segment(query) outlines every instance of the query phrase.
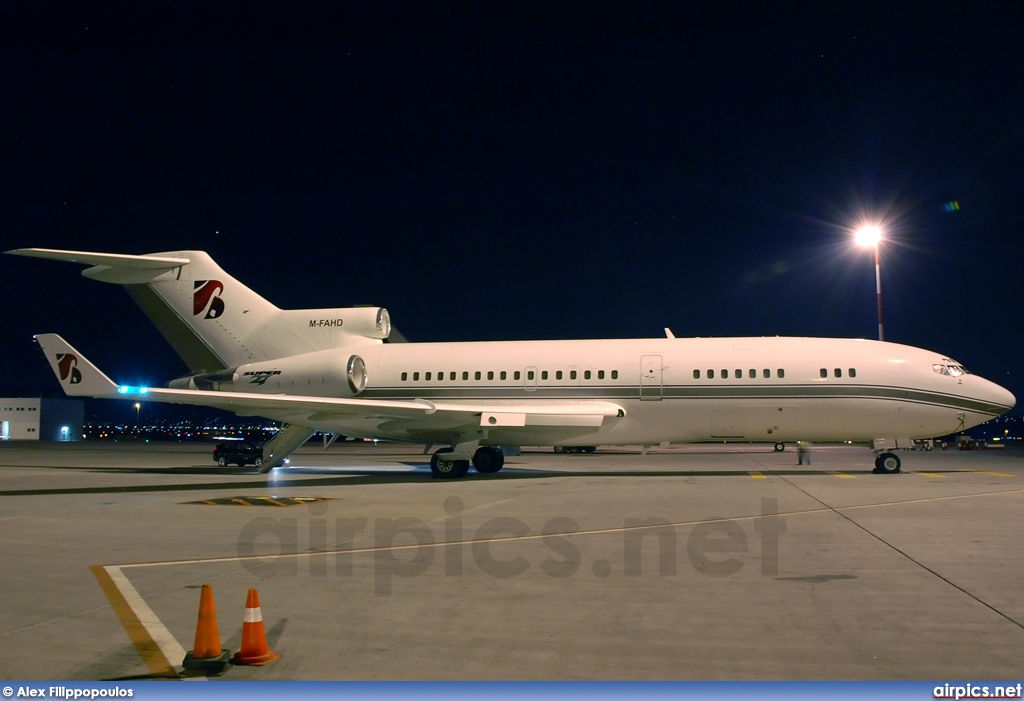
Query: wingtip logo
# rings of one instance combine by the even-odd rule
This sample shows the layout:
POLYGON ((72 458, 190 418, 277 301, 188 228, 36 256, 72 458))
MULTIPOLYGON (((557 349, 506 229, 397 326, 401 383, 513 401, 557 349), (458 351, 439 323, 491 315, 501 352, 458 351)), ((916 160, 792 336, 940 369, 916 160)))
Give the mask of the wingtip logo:
POLYGON ((71 384, 77 384, 81 382, 82 378, 81 372, 77 368, 78 358, 72 354, 57 354, 58 367, 59 375, 61 382, 67 381, 71 384))
POLYGON ((218 318, 223 315, 225 308, 225 303, 220 297, 224 287, 222 282, 214 280, 196 280, 194 284, 193 307, 193 315, 197 316, 206 311, 204 319, 211 319, 218 318))

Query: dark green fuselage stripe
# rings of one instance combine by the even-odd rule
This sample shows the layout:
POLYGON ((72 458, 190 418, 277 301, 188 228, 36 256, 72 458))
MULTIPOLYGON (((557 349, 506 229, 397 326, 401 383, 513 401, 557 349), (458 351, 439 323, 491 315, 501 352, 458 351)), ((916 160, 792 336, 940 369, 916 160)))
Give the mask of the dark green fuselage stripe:
MULTIPOLYGON (((820 386, 814 385, 787 385, 766 387, 748 386, 712 386, 682 385, 684 386, 643 387, 645 397, 659 395, 664 399, 712 399, 759 400, 874 399, 901 401, 968 411, 995 416, 1005 413, 1010 407, 952 394, 898 387, 855 385, 820 386)), ((357 396, 366 399, 412 400, 416 399, 496 401, 525 400, 640 400, 640 388, 635 385, 572 387, 538 387, 529 391, 519 385, 499 387, 472 386, 454 387, 436 386, 368 387, 357 396)))

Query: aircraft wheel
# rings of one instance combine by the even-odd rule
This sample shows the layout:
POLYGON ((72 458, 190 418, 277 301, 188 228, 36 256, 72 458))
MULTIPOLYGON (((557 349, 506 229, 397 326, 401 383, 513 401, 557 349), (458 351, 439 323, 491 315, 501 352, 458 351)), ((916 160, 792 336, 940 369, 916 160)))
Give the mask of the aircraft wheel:
POLYGON ((892 474, 899 473, 901 468, 901 460, 895 453, 881 453, 875 460, 876 472, 883 474, 892 474))
POLYGON ((500 451, 502 450, 487 446, 483 446, 478 449, 474 455, 472 463, 475 469, 478 473, 485 474, 492 474, 501 470, 504 462, 504 454, 500 451))
POLYGON ((564 453, 569 452, 565 447, 561 446, 554 446, 553 450, 556 454, 560 454, 564 453))
POLYGON ((226 467, 228 464, 227 458, 222 457, 218 459, 218 465, 222 467, 226 467))
POLYGON ((774 446, 774 451, 777 452, 782 452, 786 449, 784 443, 780 442, 776 442, 774 446))
POLYGON ((441 448, 432 455, 430 466, 433 477, 439 479, 459 479, 463 477, 467 474, 469 467, 469 461, 463 460, 453 460, 445 457, 445 454, 453 452, 451 448, 441 448))

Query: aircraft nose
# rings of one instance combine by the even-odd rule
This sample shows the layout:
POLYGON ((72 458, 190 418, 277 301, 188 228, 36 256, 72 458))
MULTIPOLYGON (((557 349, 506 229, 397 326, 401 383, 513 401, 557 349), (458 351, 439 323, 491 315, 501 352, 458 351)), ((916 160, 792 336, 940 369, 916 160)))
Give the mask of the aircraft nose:
POLYGON ((999 385, 988 380, 988 400, 995 404, 1006 407, 1006 412, 1014 407, 1016 403, 1016 398, 1010 391, 999 385))
POLYGON ((1015 396, 1009 391, 1004 388, 1000 387, 999 388, 1003 394, 1004 398, 1005 399, 999 400, 1004 403, 1011 409, 1015 406, 1016 402, 1015 396))

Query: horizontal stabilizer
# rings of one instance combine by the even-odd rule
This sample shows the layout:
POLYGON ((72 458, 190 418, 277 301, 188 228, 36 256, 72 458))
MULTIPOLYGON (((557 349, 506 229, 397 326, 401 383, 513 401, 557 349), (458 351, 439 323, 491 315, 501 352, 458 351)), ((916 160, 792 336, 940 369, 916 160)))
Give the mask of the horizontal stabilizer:
POLYGON ((157 269, 167 269, 184 265, 189 263, 189 259, 146 255, 117 254, 38 248, 25 248, 6 251, 7 254, 64 261, 89 265, 152 270, 157 269))
POLYGON ((7 251, 8 254, 71 262, 93 266, 82 272, 82 276, 104 282, 126 285, 143 284, 151 282, 168 271, 190 264, 190 259, 164 256, 103 253, 39 248, 27 248, 7 251))

